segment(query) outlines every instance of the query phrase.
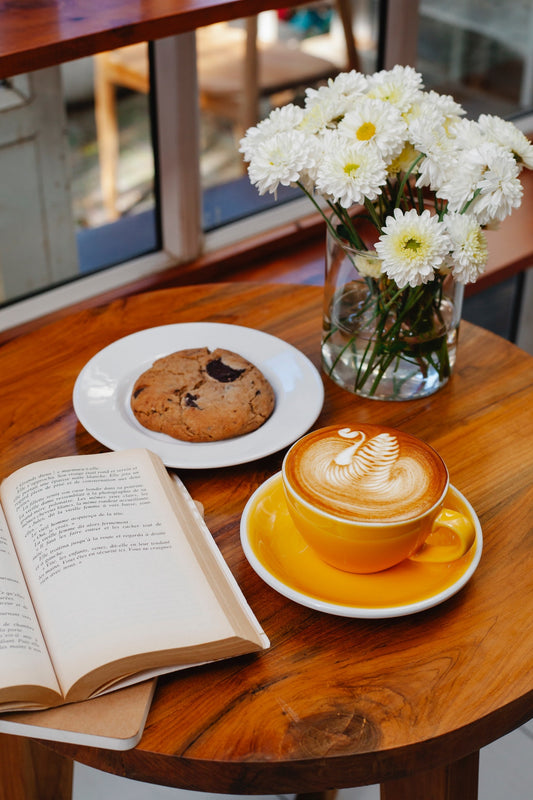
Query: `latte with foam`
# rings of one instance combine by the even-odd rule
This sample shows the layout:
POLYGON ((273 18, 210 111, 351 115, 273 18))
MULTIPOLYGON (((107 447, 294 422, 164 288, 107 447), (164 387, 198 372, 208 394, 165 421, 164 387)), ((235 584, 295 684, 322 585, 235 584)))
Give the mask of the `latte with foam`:
POLYGON ((285 481, 299 497, 314 507, 334 516, 361 521, 396 522, 413 519, 433 508, 442 498, 448 483, 447 469, 441 458, 429 445, 406 433, 381 426, 361 424, 351 427, 332 426, 312 432, 295 443, 285 458, 283 469, 285 481))

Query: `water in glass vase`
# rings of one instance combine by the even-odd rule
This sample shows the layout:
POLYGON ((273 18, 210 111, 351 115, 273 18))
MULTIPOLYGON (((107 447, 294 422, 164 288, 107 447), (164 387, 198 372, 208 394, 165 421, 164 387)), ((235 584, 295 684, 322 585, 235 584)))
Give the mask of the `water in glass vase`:
POLYGON ((341 286, 325 304, 322 343, 322 365, 325 372, 332 380, 343 388, 361 396, 382 400, 409 400, 427 396, 441 388, 448 380, 455 364, 461 297, 452 298, 443 293, 438 304, 420 302, 402 316, 394 314, 370 288, 365 280, 353 280, 341 286))

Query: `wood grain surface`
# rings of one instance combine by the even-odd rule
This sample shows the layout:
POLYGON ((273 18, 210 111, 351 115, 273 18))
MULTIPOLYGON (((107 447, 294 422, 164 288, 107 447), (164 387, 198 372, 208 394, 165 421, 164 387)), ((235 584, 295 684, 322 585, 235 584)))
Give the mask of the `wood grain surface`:
MULTIPOLYGON (((130 44, 158 39, 191 30, 211 23, 254 15, 265 10, 283 7, 283 0, 99 0, 96 5, 93 0, 0 0, 0 78, 46 67, 130 44)), ((291 6, 301 5, 306 0, 291 0, 291 6)))
MULTIPOLYGON (((428 800, 427 787, 432 786, 431 800, 471 800, 476 797, 477 750, 533 716, 533 413, 531 409, 533 359, 513 345, 481 329, 462 322, 457 367, 449 384, 433 397, 399 404, 365 400, 341 390, 325 377, 325 405, 316 425, 380 422, 420 436, 436 448, 448 464, 452 483, 470 500, 481 520, 485 545, 480 565, 468 585, 444 604, 417 615, 387 620, 360 620, 324 615, 289 601, 264 584, 246 562, 239 541, 239 519, 247 499, 262 482, 280 468, 283 451, 253 463, 217 470, 180 470, 180 476, 195 499, 204 504, 207 523, 250 604, 271 640, 270 651, 161 678, 143 738, 134 750, 122 753, 50 743, 55 753, 130 778, 203 791, 239 793, 309 792, 381 782, 385 800, 428 800)), ((30 461, 67 454, 104 451, 75 418, 71 400, 74 381, 85 363, 103 347, 131 332, 167 323, 209 321, 246 325, 272 333, 298 347, 319 367, 322 292, 319 287, 245 283, 192 286, 137 295, 98 308, 81 311, 0 347, 2 375, 0 479, 30 461)))

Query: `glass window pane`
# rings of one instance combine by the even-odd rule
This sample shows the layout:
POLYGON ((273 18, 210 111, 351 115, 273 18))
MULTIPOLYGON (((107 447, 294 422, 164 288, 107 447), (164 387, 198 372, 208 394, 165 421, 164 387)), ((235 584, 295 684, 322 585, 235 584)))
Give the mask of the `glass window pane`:
POLYGON ((159 246, 154 193, 154 154, 153 150, 150 93, 149 49, 147 42, 62 65, 67 116, 72 184, 72 199, 81 274, 123 262, 154 250, 159 246))
MULTIPOLYGON (((0 85, 0 171, 3 177, 0 188, 0 305, 25 298, 111 265, 119 264, 159 248, 159 237, 154 195, 154 158, 152 145, 148 61, 143 76, 144 84, 135 86, 108 74, 99 99, 105 110, 103 129, 96 124, 97 88, 95 81, 97 60, 115 54, 103 54, 5 80, 0 85), (103 191, 106 181, 111 190, 111 201, 103 191)), ((149 46, 141 45, 146 55, 149 46)))
POLYGON ((206 232, 301 196, 299 190, 280 188, 276 198, 270 195, 259 196, 255 187, 250 185, 239 149, 239 140, 247 128, 267 116, 273 108, 291 102, 303 104, 306 90, 353 66, 366 72, 375 70, 377 61, 377 3, 373 0, 341 0, 341 2, 319 2, 296 8, 265 12, 250 20, 239 20, 200 29, 197 33, 197 49, 202 145, 201 167, 203 196, 203 225, 206 232), (246 56, 247 35, 251 43, 248 58, 257 56, 258 76, 255 82, 246 56), (351 44, 347 27, 343 26, 342 13, 346 14, 352 33, 351 44))
POLYGON ((1 302, 7 302, 30 293, 35 293, 53 283, 65 281, 77 270, 77 258, 69 195, 69 176, 66 162, 65 125, 59 68, 51 68, 7 79, 0 84, 0 228, 0 258, 1 302))
POLYGON ((476 117, 481 113, 492 113, 505 118, 533 109, 533 4, 529 0, 420 0, 418 59, 417 66, 424 76, 426 87, 450 94, 465 107, 470 116, 476 117))

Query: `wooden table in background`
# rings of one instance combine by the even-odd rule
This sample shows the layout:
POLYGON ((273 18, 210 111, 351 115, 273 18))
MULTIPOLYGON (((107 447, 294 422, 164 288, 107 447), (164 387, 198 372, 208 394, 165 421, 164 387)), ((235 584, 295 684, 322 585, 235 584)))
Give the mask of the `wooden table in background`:
MULTIPOLYGON (((481 563, 467 587, 443 604, 418 615, 386 620, 359 620, 326 615, 295 604, 265 585, 246 563, 239 542, 239 519, 246 501, 259 484, 281 467, 282 452, 252 463, 224 469, 179 472, 191 494, 204 504, 206 521, 249 602, 272 641, 271 649, 258 657, 244 657, 161 678, 141 743, 131 751, 117 752, 59 744, 43 744, 6 736, 0 737, 0 797, 9 800, 61 800, 70 796, 71 760, 139 780, 200 791, 232 793, 305 793, 381 782, 383 800, 475 800, 479 749, 527 721, 533 714, 533 359, 511 344, 479 328, 462 323, 457 369, 448 386, 430 398, 404 403, 387 403, 356 398, 324 378, 327 397, 317 425, 380 422, 416 434, 438 449, 448 464, 453 484, 469 498, 480 518, 485 539, 481 563)), ((70 399, 76 377, 89 358, 113 341, 132 332, 162 324, 195 321, 234 323, 264 330, 297 346, 319 367, 322 290, 316 287, 232 283, 191 287, 147 293, 74 314, 0 347, 2 381, 0 479, 28 462, 55 456, 105 450, 77 422, 70 399)))
MULTIPOLYGON (((174 35, 216 22, 255 15, 262 11, 283 7, 283 0, 99 0, 96 8, 93 0, 0 0, 0 78, 43 68, 127 45, 174 35)), ((307 0, 291 0, 291 6, 303 5, 307 0)))

